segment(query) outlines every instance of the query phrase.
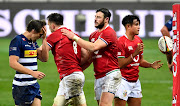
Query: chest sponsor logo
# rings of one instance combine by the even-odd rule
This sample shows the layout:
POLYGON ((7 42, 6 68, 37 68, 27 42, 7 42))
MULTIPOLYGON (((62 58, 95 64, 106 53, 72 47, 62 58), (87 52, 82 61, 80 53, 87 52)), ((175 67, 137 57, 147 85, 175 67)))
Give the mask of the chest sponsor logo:
POLYGON ((135 63, 133 64, 129 64, 132 66, 139 66, 139 63, 135 63))
POLYGON ((24 53, 24 57, 36 57, 37 55, 37 50, 25 50, 24 53))
POLYGON ((129 51, 133 50, 132 46, 128 46, 129 51))
POLYGON ((135 62, 138 62, 139 58, 139 54, 133 58, 134 63, 135 62))

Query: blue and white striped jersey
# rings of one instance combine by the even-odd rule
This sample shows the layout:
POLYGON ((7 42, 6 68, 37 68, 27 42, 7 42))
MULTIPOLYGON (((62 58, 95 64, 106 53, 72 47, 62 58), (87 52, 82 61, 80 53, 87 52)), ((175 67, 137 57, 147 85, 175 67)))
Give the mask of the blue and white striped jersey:
MULTIPOLYGON (((17 61, 25 67, 32 70, 37 71, 38 68, 37 63, 37 50, 35 50, 39 47, 38 46, 36 42, 33 42, 29 40, 23 35, 21 34, 22 35, 18 35, 14 38, 12 40, 9 46, 9 56, 12 55, 18 56, 19 57, 19 61, 17 61)), ((14 85, 19 86, 26 86, 31 85, 37 82, 37 79, 30 75, 21 73, 17 71, 16 70, 15 78, 14 76, 13 83, 13 87, 14 85)))

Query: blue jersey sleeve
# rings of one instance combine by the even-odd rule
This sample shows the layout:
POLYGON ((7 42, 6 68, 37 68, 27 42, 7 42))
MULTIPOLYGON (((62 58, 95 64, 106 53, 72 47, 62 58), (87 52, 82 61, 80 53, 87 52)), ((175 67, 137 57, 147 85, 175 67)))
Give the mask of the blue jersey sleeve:
POLYGON ((165 25, 168 29, 168 31, 171 31, 172 29, 172 19, 174 18, 171 18, 171 19, 167 21, 165 25))
POLYGON ((20 57, 21 47, 21 39, 20 38, 16 36, 14 39, 13 38, 9 46, 9 57, 11 55, 15 55, 19 57, 20 57))

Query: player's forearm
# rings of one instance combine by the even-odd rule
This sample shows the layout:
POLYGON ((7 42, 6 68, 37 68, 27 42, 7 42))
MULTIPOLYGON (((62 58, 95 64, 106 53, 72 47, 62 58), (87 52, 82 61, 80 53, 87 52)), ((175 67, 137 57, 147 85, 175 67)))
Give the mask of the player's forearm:
POLYGON ((78 45, 85 49, 91 51, 89 52, 93 52, 96 51, 96 47, 95 47, 94 43, 87 41, 86 41, 81 38, 79 38, 78 41, 76 41, 78 45))
POLYGON ((149 68, 152 67, 152 63, 148 62, 147 61, 143 59, 143 60, 140 61, 140 66, 145 68, 149 68))
POLYGON ((172 56, 172 51, 170 51, 167 55, 166 53, 167 61, 170 65, 172 62, 173 54, 172 56))
POLYGON ((37 49, 38 55, 38 59, 43 62, 47 62, 49 57, 49 52, 50 48, 47 44, 47 43, 46 39, 43 39, 42 45, 38 48, 37 49))
POLYGON ((171 38, 170 34, 166 26, 164 26, 161 30, 161 32, 163 36, 167 36, 171 38))
POLYGON ((9 60, 9 63, 10 67, 17 71, 21 73, 32 75, 33 71, 34 70, 29 70, 31 69, 26 68, 22 65, 17 62, 9 60))
POLYGON ((130 55, 129 57, 125 58, 118 58, 118 64, 120 68, 124 68, 125 67, 133 61, 130 55))
POLYGON ((44 38, 42 44, 42 49, 41 53, 42 57, 41 55, 42 59, 42 61, 45 62, 47 62, 49 57, 49 51, 47 43, 46 38, 44 38))

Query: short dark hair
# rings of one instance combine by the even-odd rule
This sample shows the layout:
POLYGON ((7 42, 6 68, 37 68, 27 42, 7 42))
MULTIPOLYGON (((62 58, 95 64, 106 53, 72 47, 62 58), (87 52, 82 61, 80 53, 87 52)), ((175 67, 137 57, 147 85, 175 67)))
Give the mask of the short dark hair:
POLYGON ((96 9, 96 14, 98 12, 102 12, 104 14, 104 18, 108 17, 109 18, 109 22, 110 20, 111 14, 109 10, 106 8, 101 8, 97 10, 96 9))
POLYGON ((63 16, 60 14, 56 13, 52 13, 47 17, 48 21, 55 23, 57 25, 63 25, 63 16))
POLYGON ((124 27, 128 24, 133 25, 133 20, 136 19, 137 19, 137 22, 138 20, 140 25, 140 21, 138 16, 134 15, 128 15, 124 17, 122 21, 122 23, 124 26, 124 27))
POLYGON ((27 27, 27 31, 30 32, 34 29, 36 33, 40 33, 42 29, 42 27, 46 25, 46 24, 45 20, 32 20, 28 23, 27 27))

